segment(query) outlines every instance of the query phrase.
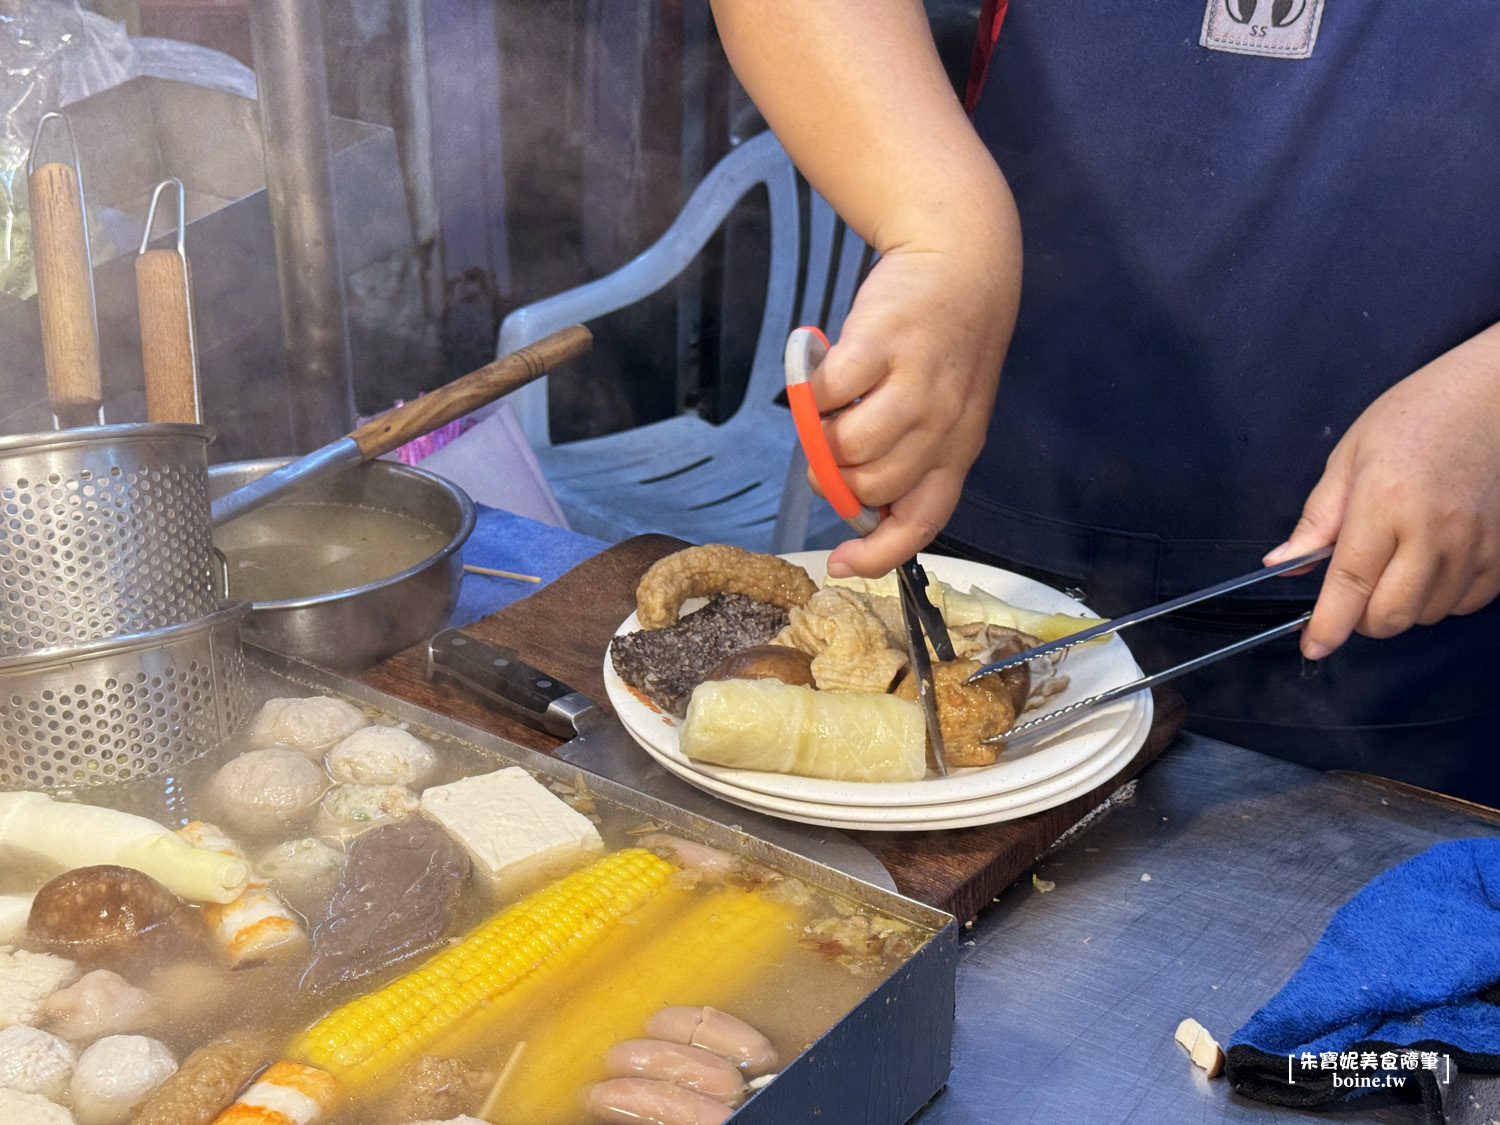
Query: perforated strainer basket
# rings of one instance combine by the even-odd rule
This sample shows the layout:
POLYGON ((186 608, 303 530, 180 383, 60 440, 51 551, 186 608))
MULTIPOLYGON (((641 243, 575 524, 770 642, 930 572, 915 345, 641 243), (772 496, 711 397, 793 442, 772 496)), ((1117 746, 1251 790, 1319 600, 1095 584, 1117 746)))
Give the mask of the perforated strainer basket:
POLYGON ((56 653, 0 658, 0 789, 38 790, 116 782, 157 775, 176 769, 227 739, 249 715, 251 691, 239 635, 239 623, 251 608, 248 602, 234 602, 199 620, 56 653))
POLYGON ((0 657, 62 649, 203 619, 214 612, 218 601, 212 552, 206 450, 212 431, 187 424, 124 424, 0 438, 0 657))

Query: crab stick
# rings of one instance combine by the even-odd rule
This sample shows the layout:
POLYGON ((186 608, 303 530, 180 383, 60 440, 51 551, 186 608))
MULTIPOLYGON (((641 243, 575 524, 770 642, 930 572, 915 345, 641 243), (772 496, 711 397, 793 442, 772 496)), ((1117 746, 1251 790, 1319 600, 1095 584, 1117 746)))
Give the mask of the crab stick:
MULTIPOLYGON (((305 945, 306 934, 297 918, 252 870, 245 890, 230 903, 205 905, 203 914, 215 941, 234 967, 265 960, 305 945)), ((177 831, 180 837, 196 847, 244 860, 244 854, 237 844, 215 825, 201 821, 192 821, 177 831)))
POLYGON ((342 1088, 330 1074, 319 1069, 283 1060, 275 1063, 232 1105, 214 1119, 213 1125, 315 1125, 337 1109, 344 1098, 342 1088))

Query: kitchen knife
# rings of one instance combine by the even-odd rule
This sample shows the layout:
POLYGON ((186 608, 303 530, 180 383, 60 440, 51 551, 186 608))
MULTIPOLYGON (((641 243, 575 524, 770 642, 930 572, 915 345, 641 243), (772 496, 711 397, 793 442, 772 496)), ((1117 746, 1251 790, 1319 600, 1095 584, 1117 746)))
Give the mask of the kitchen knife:
POLYGON ((889 872, 867 849, 837 829, 810 826, 770 817, 721 800, 685 782, 659 765, 640 747, 618 719, 583 694, 525 663, 513 650, 483 642, 452 628, 435 635, 428 644, 427 677, 448 683, 530 727, 565 740, 551 752, 568 763, 699 816, 736 829, 885 890, 898 890, 889 872))

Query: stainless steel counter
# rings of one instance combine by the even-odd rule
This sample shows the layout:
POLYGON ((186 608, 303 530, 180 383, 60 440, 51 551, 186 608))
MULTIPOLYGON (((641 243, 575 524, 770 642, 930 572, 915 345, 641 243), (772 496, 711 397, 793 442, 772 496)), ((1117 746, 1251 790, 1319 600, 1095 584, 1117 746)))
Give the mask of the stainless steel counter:
POLYGON ((1140 778, 1134 795, 1047 856, 1035 870, 1056 889, 1041 894, 1028 878, 999 897, 962 937, 953 1064, 949 1087, 914 1119, 919 1125, 966 1125, 979 1122, 1074 1123, 1282 1122, 1426 1122, 1420 1105, 1389 1105, 1318 1115, 1280 1109, 1232 1096, 1224 1079, 1208 1080, 1171 1038, 1178 1021, 1191 1015, 1223 1043, 1284 983, 1315 943, 1335 909, 1372 877, 1443 839, 1500 835, 1500 827, 1359 781, 1337 778, 1201 737, 1185 735, 1140 778))

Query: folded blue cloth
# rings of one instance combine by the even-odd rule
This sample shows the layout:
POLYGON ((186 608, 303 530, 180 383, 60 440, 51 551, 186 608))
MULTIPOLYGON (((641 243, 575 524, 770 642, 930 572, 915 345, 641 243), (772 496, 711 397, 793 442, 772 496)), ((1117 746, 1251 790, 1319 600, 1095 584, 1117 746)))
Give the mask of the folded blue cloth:
POLYGON ((1375 878, 1337 911, 1316 946, 1283 989, 1233 1037, 1226 1055, 1226 1076, 1238 1094, 1281 1105, 1310 1107, 1374 1092, 1420 1094, 1437 1120, 1443 1120, 1438 1085, 1449 1069, 1500 1071, 1500 1008, 1493 1002, 1500 977, 1500 839, 1476 838, 1442 843, 1375 878))
MULTIPOLYGON (((463 548, 464 563, 537 576, 544 585, 608 546, 607 542, 566 529, 558 528, 499 509, 477 504, 476 527, 463 548)), ((464 626, 536 591, 540 585, 520 580, 468 573, 462 579, 458 604, 449 619, 450 628, 464 626)))

